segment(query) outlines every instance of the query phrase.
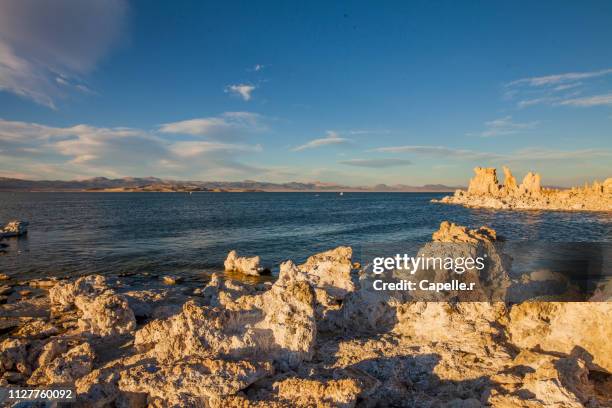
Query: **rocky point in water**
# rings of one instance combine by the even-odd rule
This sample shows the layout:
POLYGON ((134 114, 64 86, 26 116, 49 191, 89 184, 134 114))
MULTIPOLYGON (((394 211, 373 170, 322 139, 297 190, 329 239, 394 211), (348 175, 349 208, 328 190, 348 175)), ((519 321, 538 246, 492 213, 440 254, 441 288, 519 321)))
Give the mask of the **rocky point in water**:
POLYGON ((470 181, 467 191, 461 190, 456 190, 453 196, 447 196, 439 200, 431 200, 434 202, 463 205, 469 207, 529 210, 527 209, 573 211, 612 211, 612 178, 608 178, 603 182, 594 182, 590 185, 568 189, 555 189, 542 187, 540 174, 529 172, 519 185, 508 167, 503 167, 504 175, 504 184, 499 184, 495 168, 475 167, 475 176, 470 181))
MULTIPOLYGON (((612 362, 609 341, 612 337, 611 302, 457 302, 416 300, 407 294, 374 291, 367 271, 355 267, 350 247, 340 247, 308 258, 304 264, 282 263, 277 281, 251 285, 214 275, 206 286, 189 293, 179 284, 137 291, 117 278, 93 275, 71 280, 18 281, 12 276, 1 283, 8 288, 6 301, 0 308, 0 386, 43 387, 75 386, 78 407, 467 407, 603 407, 612 405, 612 362)), ((450 243, 488 253, 493 265, 487 273, 505 283, 495 290, 522 283, 506 276, 511 260, 496 248, 497 232, 485 227, 471 229, 445 221, 420 252, 433 255, 450 243)))

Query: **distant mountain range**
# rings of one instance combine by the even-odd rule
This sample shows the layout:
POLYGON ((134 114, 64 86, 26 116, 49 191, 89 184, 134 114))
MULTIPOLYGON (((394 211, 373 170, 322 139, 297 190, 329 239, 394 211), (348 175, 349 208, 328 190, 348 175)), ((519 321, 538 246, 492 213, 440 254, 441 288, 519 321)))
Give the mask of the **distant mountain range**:
POLYGON ((103 177, 96 177, 91 179, 66 181, 60 180, 29 180, 0 177, 0 191, 27 192, 67 192, 71 191, 78 192, 187 192, 191 191, 214 192, 336 192, 344 191, 349 192, 450 192, 462 187, 437 184, 430 184, 422 186, 394 185, 379 184, 374 186, 346 186, 338 184, 318 182, 298 182, 276 183, 249 180, 233 182, 197 181, 186 181, 162 179, 154 177, 147 177, 141 178, 127 177, 116 179, 110 179, 103 177))

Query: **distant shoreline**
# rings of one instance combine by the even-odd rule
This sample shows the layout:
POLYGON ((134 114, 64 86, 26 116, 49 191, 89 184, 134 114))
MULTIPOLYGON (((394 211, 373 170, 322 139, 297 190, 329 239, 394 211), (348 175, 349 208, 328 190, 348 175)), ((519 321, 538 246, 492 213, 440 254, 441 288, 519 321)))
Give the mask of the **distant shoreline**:
POLYGON ((0 190, 0 193, 181 193, 179 194, 196 193, 311 193, 315 194, 326 193, 399 193, 447 193, 455 191, 453 190, 393 190, 389 191, 383 190, 300 190, 246 190, 192 191, 187 190, 183 191, 146 190, 120 190, 110 189, 108 190, 0 190))

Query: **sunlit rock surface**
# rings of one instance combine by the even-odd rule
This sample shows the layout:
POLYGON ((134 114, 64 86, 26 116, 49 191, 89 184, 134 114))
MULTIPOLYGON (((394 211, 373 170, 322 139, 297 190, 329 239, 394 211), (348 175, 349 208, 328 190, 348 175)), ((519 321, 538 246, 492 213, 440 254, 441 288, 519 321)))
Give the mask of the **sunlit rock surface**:
POLYGON ((498 183, 496 168, 489 168, 475 167, 475 175, 470 181, 467 191, 457 190, 453 196, 447 196, 439 200, 431 200, 435 202, 463 205, 469 207, 527 210, 532 209, 570 211, 612 211, 612 178, 608 178, 602 182, 596 181, 589 185, 562 190, 542 187, 540 174, 529 172, 524 178, 521 184, 517 185, 516 180, 508 168, 504 166, 505 181, 503 185, 498 183))
MULTIPOLYGON (((405 292, 372 291, 372 276, 363 268, 354 268, 351 248, 341 247, 311 257, 302 265, 284 262, 276 282, 252 285, 213 275, 208 285, 183 291, 180 284, 143 289, 121 288, 116 281, 95 275, 49 284, 32 283, 32 290, 40 290, 43 296, 32 298, 11 297, 0 309, 0 386, 75 386, 78 406, 83 407, 421 407, 604 407, 612 405, 612 364, 610 348, 612 307, 610 302, 572 303, 526 302, 515 304, 493 301, 425 301, 405 292)), ((497 245, 499 235, 487 226, 471 229, 445 221, 418 253, 426 254, 487 254, 492 262, 485 275, 503 284, 492 285, 495 294, 522 283, 507 276, 511 261, 497 245)), ((550 277, 536 270, 522 280, 544 282, 550 277)), ((524 189, 532 193, 538 190, 535 178, 524 189)), ((606 296, 606 284, 593 296, 606 296)), ((510 184, 504 190, 519 191, 521 187, 510 184)), ((492 174, 483 173, 484 183, 492 174)))

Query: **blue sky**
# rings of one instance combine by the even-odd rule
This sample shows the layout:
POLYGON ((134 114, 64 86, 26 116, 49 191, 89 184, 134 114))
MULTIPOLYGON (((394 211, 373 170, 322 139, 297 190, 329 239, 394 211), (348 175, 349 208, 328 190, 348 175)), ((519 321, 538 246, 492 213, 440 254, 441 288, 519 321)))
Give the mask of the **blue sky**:
POLYGON ((519 177, 531 170, 542 172, 546 184, 569 185, 612 176, 612 3, 605 1, 575 2, 461 2, 447 1, 397 2, 172 2, 59 0, 50 5, 31 0, 5 0, 0 5, 0 176, 46 179, 139 176, 208 180, 324 181, 354 185, 385 183, 419 185, 429 183, 466 184, 474 166, 510 166, 519 177))

